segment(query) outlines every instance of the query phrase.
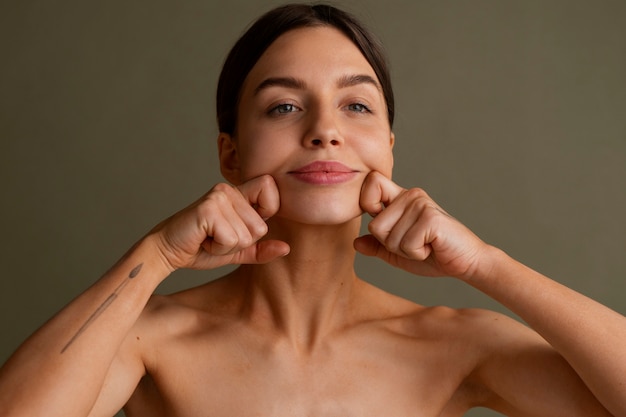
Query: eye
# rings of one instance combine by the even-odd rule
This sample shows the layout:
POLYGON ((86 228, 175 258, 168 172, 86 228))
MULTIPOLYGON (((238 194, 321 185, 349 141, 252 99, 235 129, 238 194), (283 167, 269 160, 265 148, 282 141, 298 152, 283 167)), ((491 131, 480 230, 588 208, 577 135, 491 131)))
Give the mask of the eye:
POLYGON ((281 103, 270 109, 269 114, 286 114, 298 111, 299 109, 298 107, 293 104, 289 103, 281 103))
POLYGON ((371 113, 371 110, 365 105, 361 103, 352 103, 347 106, 347 109, 353 112, 360 113, 371 113))

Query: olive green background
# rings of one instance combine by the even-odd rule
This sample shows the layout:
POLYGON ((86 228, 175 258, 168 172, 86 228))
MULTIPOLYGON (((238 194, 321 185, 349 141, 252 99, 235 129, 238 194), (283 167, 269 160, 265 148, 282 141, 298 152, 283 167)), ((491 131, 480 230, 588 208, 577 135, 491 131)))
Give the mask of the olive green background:
MULTIPOLYGON (((121 1, 91 2, 68 0, 49 2, 3 0, 0 11, 0 151, 1 196, 0 363, 45 320, 94 281, 154 224, 198 198, 220 179, 216 158, 214 100, 216 80, 226 52, 250 21, 280 1, 121 1)), ((423 186, 438 202, 482 237, 529 265, 625 314, 626 310, 626 44, 626 1, 496 1, 403 1, 334 1, 357 14, 381 37, 389 52, 397 101, 395 180, 402 186, 423 186)), ((358 270, 365 279, 420 303, 506 310, 482 294, 452 279, 423 279, 394 270, 378 261, 359 258, 358 270)), ((165 292, 198 284, 226 272, 222 270, 207 272, 178 271, 158 291, 165 292)), ((496 415, 490 412, 472 411, 471 416, 496 415)))

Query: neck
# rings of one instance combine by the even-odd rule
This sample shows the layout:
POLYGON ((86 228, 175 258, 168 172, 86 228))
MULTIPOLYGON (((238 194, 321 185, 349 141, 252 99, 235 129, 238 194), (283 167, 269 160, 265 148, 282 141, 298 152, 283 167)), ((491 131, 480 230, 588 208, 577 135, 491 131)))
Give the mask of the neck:
POLYGON ((344 224, 329 226, 314 226, 298 224, 292 224, 280 219, 273 219, 268 223, 271 228, 267 238, 284 240, 292 247, 288 256, 263 265, 243 265, 236 272, 245 283, 246 293, 246 301, 244 309, 251 319, 265 323, 284 335, 295 345, 301 348, 310 349, 327 334, 350 320, 349 316, 359 283, 354 270, 355 253, 352 242, 359 233, 360 217, 344 224))

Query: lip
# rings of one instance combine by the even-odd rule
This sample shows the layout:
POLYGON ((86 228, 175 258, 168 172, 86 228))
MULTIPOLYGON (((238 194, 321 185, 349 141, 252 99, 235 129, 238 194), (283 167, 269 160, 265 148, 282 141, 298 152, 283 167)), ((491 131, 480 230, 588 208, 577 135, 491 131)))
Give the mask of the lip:
POLYGON ((315 161, 289 172, 293 176, 300 181, 311 184, 322 185, 338 184, 348 181, 358 174, 359 171, 351 168, 337 161, 315 161))

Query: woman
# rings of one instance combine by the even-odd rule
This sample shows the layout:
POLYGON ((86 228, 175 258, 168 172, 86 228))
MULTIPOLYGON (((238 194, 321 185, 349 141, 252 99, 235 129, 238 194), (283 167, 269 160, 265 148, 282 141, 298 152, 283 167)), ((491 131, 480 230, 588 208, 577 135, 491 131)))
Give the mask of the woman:
POLYGON ((128 416, 266 415, 459 416, 473 406, 486 406, 509 415, 557 416, 626 415, 626 320, 622 316, 516 262, 501 251, 485 243, 448 214, 420 189, 404 189, 391 181, 393 136, 393 96, 380 46, 352 17, 330 6, 287 6, 269 12, 255 23, 234 47, 224 66, 218 89, 219 153, 222 173, 229 184, 217 184, 200 200, 155 227, 106 274, 30 338, 3 367, 0 376, 0 414, 5 415, 111 416, 124 405, 128 416), (352 266, 357 251, 421 276, 455 276, 494 298, 524 319, 533 330, 494 312, 423 307, 386 293, 358 279, 352 266), (214 282, 169 296, 151 296, 157 285, 178 268, 209 269, 228 264, 240 265, 235 271, 214 282), (358 236, 363 212, 373 215, 368 236, 358 236))

